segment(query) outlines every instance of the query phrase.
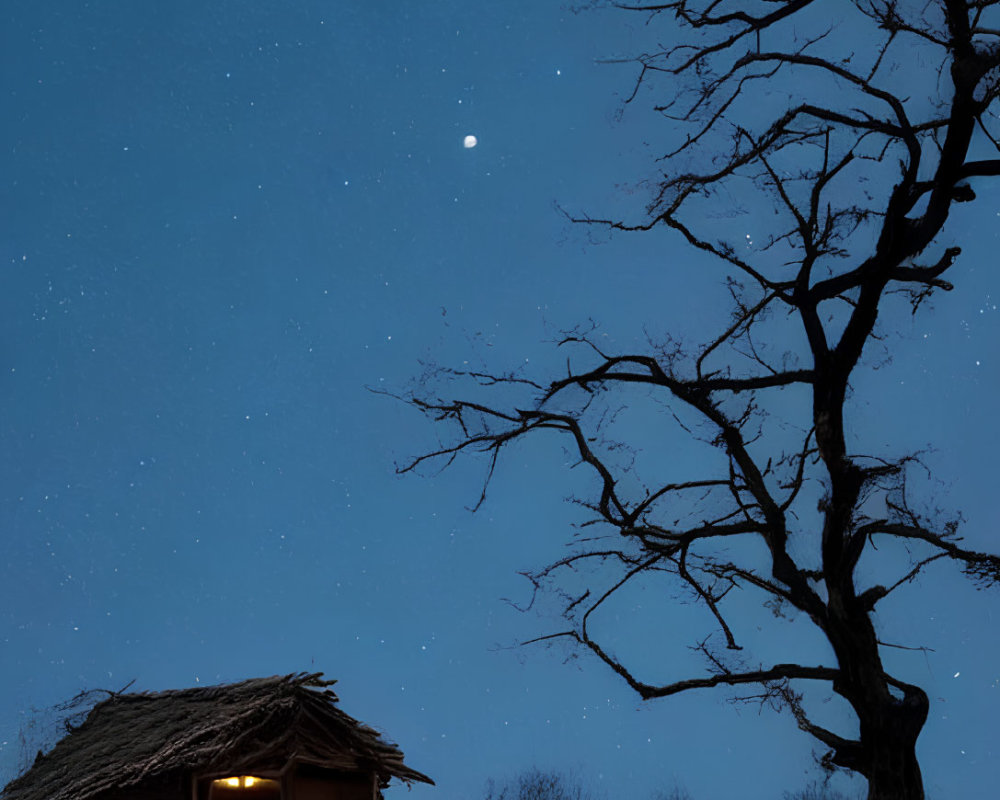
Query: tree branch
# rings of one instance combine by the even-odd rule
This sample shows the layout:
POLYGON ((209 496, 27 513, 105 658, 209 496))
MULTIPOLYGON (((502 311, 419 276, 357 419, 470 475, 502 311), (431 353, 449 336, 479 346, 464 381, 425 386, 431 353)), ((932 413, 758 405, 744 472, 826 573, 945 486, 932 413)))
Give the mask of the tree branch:
POLYGON ((873 521, 859 527, 857 532, 868 537, 877 534, 894 536, 900 538, 923 541, 937 548, 953 559, 964 563, 963 571, 969 576, 986 584, 1000 584, 1000 556, 961 548, 948 538, 948 534, 935 533, 919 525, 891 521, 882 519, 873 521))

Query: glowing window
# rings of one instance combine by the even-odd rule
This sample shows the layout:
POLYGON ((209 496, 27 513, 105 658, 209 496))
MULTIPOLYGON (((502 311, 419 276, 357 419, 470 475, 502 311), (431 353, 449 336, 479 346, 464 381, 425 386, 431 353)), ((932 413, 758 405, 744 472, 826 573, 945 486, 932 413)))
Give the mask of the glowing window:
POLYGON ((256 776, 242 775, 216 779, 211 782, 208 796, 209 800, 235 800, 239 798, 243 800, 279 800, 281 796, 280 791, 280 782, 256 776))

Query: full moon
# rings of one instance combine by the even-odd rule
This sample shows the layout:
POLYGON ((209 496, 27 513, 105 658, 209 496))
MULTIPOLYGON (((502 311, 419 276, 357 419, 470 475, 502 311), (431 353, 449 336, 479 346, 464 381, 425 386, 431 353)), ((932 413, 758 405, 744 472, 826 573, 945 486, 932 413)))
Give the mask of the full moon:
POLYGON ((476 136, 470 134, 464 137, 463 144, 464 148, 469 149, 473 148, 477 145, 478 141, 476 136))

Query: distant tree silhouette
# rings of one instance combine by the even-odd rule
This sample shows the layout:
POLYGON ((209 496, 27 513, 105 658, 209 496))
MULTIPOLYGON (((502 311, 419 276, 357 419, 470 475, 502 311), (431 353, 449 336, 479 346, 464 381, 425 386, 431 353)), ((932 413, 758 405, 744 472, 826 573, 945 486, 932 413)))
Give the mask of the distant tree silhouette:
POLYGON ((513 778, 498 782, 492 780, 488 781, 484 795, 484 800, 597 800, 597 796, 585 790, 582 783, 563 773, 555 771, 545 771, 533 766, 513 778))
POLYGON ((669 790, 661 790, 653 793, 651 800, 693 800, 692 796, 684 789, 676 786, 669 790))
POLYGON ((797 792, 784 792, 784 800, 854 800, 846 795, 834 790, 831 790, 820 784, 816 783, 812 783, 804 789, 797 792))
MULTIPOLYGON (((544 639, 564 638, 589 651, 646 700, 709 687, 753 687, 750 696, 790 711, 799 727, 824 747, 823 763, 865 776, 870 800, 918 800, 925 796, 915 746, 929 713, 926 691, 887 672, 874 618, 884 598, 908 586, 935 561, 952 562, 980 586, 1000 580, 1000 557, 961 546, 959 520, 914 497, 915 454, 880 452, 881 441, 860 443, 851 380, 870 363, 879 333, 909 312, 923 314, 933 293, 953 289, 948 277, 962 250, 948 241, 945 227, 954 204, 976 199, 969 181, 1000 175, 995 104, 1000 87, 1000 11, 997 0, 779 0, 676 0, 613 6, 646 14, 668 44, 634 58, 638 79, 624 106, 650 97, 665 119, 661 158, 645 210, 633 220, 572 215, 574 221, 615 231, 673 230, 677 241, 719 264, 733 298, 729 316, 701 343, 654 342, 646 352, 610 352, 588 326, 566 334, 561 344, 570 351, 564 371, 544 377, 518 372, 443 370, 441 386, 428 377, 404 398, 428 417, 453 428, 455 439, 399 468, 404 472, 469 453, 486 454, 488 484, 503 448, 543 432, 562 435, 576 462, 592 475, 580 501, 589 515, 569 554, 529 575, 536 588, 561 588, 568 626, 544 639), (697 644, 708 666, 704 675, 655 681, 601 640, 591 623, 633 582, 670 581, 710 611, 718 631, 697 644), (752 592, 775 612, 775 625, 794 615, 811 624, 831 648, 823 663, 759 663, 741 653, 732 599, 752 592), (857 735, 833 732, 811 718, 801 686, 808 684, 840 695, 856 716, 857 735), (898 559, 884 581, 868 584, 858 575, 858 564, 872 549, 891 541, 880 557, 898 559), (691 447, 651 461, 668 423, 690 433, 691 447), (757 226, 751 241, 719 216, 741 204, 757 226), (638 415, 639 440, 622 445, 619 413, 638 415)), ((666 270, 643 291, 684 292, 683 260, 667 247, 666 270)))
MULTIPOLYGON (((532 767, 511 778, 501 781, 489 779, 482 800, 598 800, 598 796, 586 789, 581 781, 561 772, 532 767)), ((783 800, 850 800, 845 795, 828 789, 817 783, 813 783, 803 790, 796 792, 784 792, 783 800)), ((649 800, 693 800, 692 796, 683 788, 676 786, 672 789, 655 791, 649 800)), ((635 796, 633 792, 624 786, 616 796, 635 796)))

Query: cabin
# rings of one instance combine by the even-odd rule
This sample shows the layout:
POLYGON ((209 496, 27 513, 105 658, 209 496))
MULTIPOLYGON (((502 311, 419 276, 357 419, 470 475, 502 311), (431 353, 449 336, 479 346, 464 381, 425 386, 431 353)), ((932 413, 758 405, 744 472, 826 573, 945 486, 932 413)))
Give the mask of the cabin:
POLYGON ((39 754, 31 768, 3 788, 0 800, 378 800, 391 781, 434 783, 429 777, 405 765, 402 752, 372 729, 337 708, 338 699, 321 673, 302 673, 249 680, 232 684, 148 693, 110 694, 46 754, 39 754))

